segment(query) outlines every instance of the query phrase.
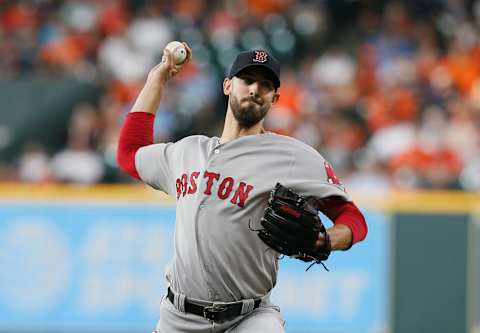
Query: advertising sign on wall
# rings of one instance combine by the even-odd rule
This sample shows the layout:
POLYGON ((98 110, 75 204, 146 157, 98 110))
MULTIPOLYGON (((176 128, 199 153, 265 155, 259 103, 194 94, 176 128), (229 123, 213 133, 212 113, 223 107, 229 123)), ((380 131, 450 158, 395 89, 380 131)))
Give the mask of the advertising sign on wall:
MULTIPOLYGON (((174 207, 169 205, 101 203, 54 203, 11 202, 0 204, 0 331, 26 330, 31 332, 50 331, 113 332, 117 331, 150 332, 158 319, 159 302, 165 291, 164 269, 172 254, 175 213, 174 207)), ((347 252, 335 252, 327 263, 330 273, 318 265, 305 272, 307 265, 288 258, 282 258, 278 284, 271 297, 282 309, 288 332, 320 332, 326 329, 330 332, 375 332, 386 325, 387 317, 387 225, 384 216, 368 212, 369 230, 368 240, 347 252)))

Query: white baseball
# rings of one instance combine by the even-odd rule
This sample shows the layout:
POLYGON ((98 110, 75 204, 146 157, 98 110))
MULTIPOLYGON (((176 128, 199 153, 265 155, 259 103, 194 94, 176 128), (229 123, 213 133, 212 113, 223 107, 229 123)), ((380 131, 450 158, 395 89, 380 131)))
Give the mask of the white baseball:
POLYGON ((185 61, 187 54, 185 47, 181 42, 177 41, 171 41, 173 42, 169 42, 166 46, 165 49, 167 49, 171 52, 173 56, 173 60, 176 65, 183 63, 185 61))

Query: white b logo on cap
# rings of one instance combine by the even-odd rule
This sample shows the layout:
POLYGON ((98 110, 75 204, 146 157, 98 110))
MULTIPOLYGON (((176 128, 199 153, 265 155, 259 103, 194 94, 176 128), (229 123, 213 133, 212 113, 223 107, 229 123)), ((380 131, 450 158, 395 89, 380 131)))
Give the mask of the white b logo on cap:
POLYGON ((255 52, 255 56, 252 60, 253 62, 264 63, 268 60, 267 57, 268 56, 267 52, 259 50, 260 51, 253 51, 255 52))

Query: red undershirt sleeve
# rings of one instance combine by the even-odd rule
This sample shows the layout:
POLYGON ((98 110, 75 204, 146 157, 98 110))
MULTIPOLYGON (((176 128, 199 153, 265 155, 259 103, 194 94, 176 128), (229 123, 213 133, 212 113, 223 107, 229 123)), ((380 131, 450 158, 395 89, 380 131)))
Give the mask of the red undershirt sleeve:
POLYGON ((135 160, 135 155, 139 148, 153 144, 153 127, 155 115, 145 112, 130 112, 127 116, 120 133, 117 152, 117 160, 118 164, 123 171, 135 178, 141 180, 141 179, 136 169, 135 160))
POLYGON ((321 206, 321 212, 324 214, 336 224, 343 224, 350 228, 352 232, 352 245, 364 239, 367 235, 368 229, 364 216, 354 203, 346 201, 339 197, 334 197, 327 199, 327 204, 321 206))

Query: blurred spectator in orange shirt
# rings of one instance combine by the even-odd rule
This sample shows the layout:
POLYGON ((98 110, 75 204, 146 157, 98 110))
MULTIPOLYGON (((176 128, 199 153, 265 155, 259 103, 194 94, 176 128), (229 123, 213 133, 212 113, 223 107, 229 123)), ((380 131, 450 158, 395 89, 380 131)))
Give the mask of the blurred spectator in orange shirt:
POLYGON ((449 124, 447 116, 441 109, 432 107, 426 110, 423 115, 423 119, 417 133, 417 141, 416 145, 392 158, 389 162, 389 165, 394 174, 399 174, 408 169, 414 177, 413 187, 434 188, 458 188, 458 177, 462 167, 462 163, 461 158, 458 153, 449 147, 446 134, 449 124))
POLYGON ((469 96, 475 81, 479 79, 480 75, 480 64, 478 58, 478 52, 477 52, 469 46, 464 45, 460 38, 455 38, 450 47, 448 54, 442 62, 456 87, 464 96, 469 96))
POLYGON ((251 15, 258 16, 256 17, 262 18, 269 14, 273 13, 277 13, 284 12, 288 9, 289 5, 293 4, 296 1, 290 0, 246 0, 245 7, 251 15))
POLYGON ((279 90, 281 97, 277 103, 273 105, 272 109, 268 116, 266 125, 268 129, 277 133, 287 135, 291 135, 298 120, 299 115, 302 110, 302 95, 304 92, 302 87, 299 82, 297 82, 292 69, 284 68, 282 75, 282 81, 279 90))
POLYGON ((124 1, 118 0, 104 0, 98 3, 99 8, 98 21, 98 25, 101 32, 105 35, 111 35, 120 33, 124 32, 127 28, 129 19, 129 14, 125 6, 124 1))
POLYGON ((24 1, 21 2, 13 3, 6 8, 2 14, 0 14, 0 21, 2 27, 6 33, 13 33, 23 28, 35 28, 38 23, 38 11, 36 10, 34 5, 24 1))

